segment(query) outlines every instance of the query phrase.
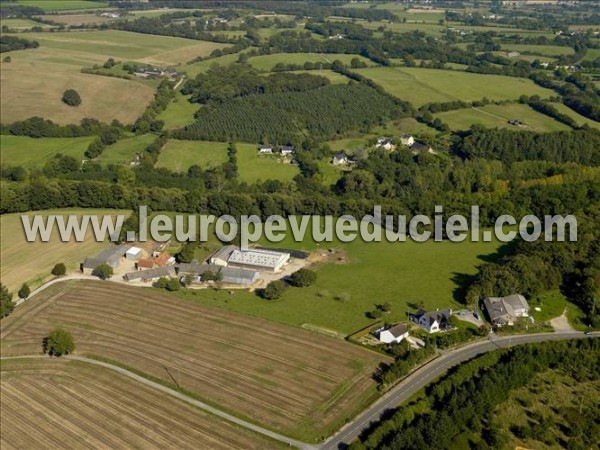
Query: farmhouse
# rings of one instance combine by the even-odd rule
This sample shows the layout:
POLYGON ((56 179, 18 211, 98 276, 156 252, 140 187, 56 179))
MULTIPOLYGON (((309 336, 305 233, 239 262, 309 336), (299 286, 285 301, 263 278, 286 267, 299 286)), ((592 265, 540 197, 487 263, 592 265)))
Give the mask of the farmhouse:
POLYGON ((174 267, 159 267, 154 269, 144 270, 140 270, 133 272, 128 273, 123 276, 124 279, 129 282, 129 281, 140 280, 146 282, 151 281, 155 281, 163 277, 171 277, 175 275, 175 271, 174 267))
POLYGON ((235 249, 230 255, 227 261, 227 267, 232 267, 252 269, 262 271, 276 272, 281 270, 284 265, 288 262, 291 254, 287 253, 269 250, 257 249, 245 250, 235 249))
POLYGON ((447 309, 429 312, 426 312, 421 309, 415 314, 410 316, 410 319, 416 324, 420 326, 429 333, 434 333, 447 328, 452 313, 452 309, 447 309))
POLYGON ((429 153, 433 153, 433 149, 428 145, 418 142, 415 141, 410 147, 410 148, 415 154, 420 153, 425 153, 425 152, 429 153))
POLYGON ((505 297, 491 297, 484 299, 484 305, 492 324, 498 326, 507 325, 512 326, 518 317, 528 317, 529 313, 529 305, 525 298, 519 294, 515 294, 505 297))
POLYGON ((238 248, 233 245, 228 245, 223 247, 212 255, 209 259, 209 263, 213 265, 223 266, 227 266, 229 257, 233 252, 238 248))
POLYGON ((273 154, 273 146, 269 145, 261 145, 260 144, 258 153, 261 154, 273 154))
POLYGON ((392 343, 399 343, 403 340, 409 336, 409 332, 408 327, 404 324, 399 323, 389 328, 385 329, 378 330, 377 333, 379 341, 387 344, 392 343))
POLYGON ((290 155, 294 154, 294 146, 290 145, 285 145, 281 147, 281 155, 284 156, 290 155))
POLYGON ((342 165, 347 165, 349 162, 348 156, 344 153, 337 153, 333 155, 333 159, 332 161, 333 165, 337 166, 342 165))
POLYGON ((382 148, 386 150, 391 150, 395 148, 395 146, 390 138, 380 137, 377 141, 376 148, 382 148))
POLYGON ((406 135, 402 135, 400 141, 402 145, 410 147, 411 146, 414 144, 415 144, 415 140, 413 136, 412 135, 404 134, 406 135))
POLYGON ((138 247, 131 247, 125 254, 126 259, 132 261, 137 261, 140 257, 142 253, 142 249, 138 247))
POLYGON ((92 273, 95 268, 101 265, 106 264, 110 265, 114 269, 119 267, 121 257, 123 257, 130 248, 132 246, 125 244, 116 246, 112 246, 92 258, 86 258, 80 268, 82 272, 88 274, 92 273))

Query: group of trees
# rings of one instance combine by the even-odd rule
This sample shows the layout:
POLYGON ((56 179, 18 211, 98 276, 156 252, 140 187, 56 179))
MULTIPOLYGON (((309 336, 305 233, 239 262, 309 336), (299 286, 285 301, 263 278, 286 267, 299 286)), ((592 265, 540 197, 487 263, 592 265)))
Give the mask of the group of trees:
POLYGON ((276 280, 271 282, 263 289, 259 293, 262 298, 269 300, 280 299, 288 288, 288 284, 292 286, 301 288, 310 286, 316 282, 317 274, 311 270, 306 268, 302 268, 288 276, 287 284, 285 280, 276 280))
POLYGON ((8 52, 10 51, 37 48, 39 47, 39 43, 36 41, 32 41, 14 36, 8 35, 0 35, 0 53, 8 52))

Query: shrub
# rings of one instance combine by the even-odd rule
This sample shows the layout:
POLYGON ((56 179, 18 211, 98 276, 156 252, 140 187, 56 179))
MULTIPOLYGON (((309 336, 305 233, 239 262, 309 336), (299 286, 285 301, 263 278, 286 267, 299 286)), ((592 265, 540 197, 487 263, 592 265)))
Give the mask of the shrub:
POLYGON ((56 328, 51 331, 47 338, 44 339, 43 348, 44 346, 44 352, 52 356, 57 356, 57 357, 71 353, 74 351, 75 347, 74 341, 71 333, 61 328, 56 328))
POLYGON ((23 283, 23 284, 19 290, 18 293, 19 298, 24 299, 28 298, 31 292, 31 291, 27 283, 23 283))
POLYGON ((8 316, 14 309, 14 304, 12 301, 12 295, 4 285, 0 283, 0 318, 8 316))
POLYGON ((307 287, 313 284, 316 280, 317 276, 315 272, 306 268, 302 268, 295 272, 291 275, 289 280, 291 285, 297 287, 307 287))
POLYGON ((287 286, 284 282, 280 280, 276 280, 269 283, 265 289, 261 292, 262 297, 269 300, 281 298, 281 297, 287 288, 287 286))
POLYGON ((64 92, 62 99, 63 102, 68 105, 71 106, 75 107, 80 105, 82 101, 80 96, 77 91, 73 90, 74 89, 69 89, 64 92))
POLYGON ((113 269, 110 265, 106 264, 102 264, 94 269, 92 274, 98 277, 103 280, 106 280, 111 278, 113 274, 113 269))
POLYGON ((64 276, 66 273, 66 267, 64 263, 57 263, 53 268, 51 272, 52 275, 57 276, 64 276))

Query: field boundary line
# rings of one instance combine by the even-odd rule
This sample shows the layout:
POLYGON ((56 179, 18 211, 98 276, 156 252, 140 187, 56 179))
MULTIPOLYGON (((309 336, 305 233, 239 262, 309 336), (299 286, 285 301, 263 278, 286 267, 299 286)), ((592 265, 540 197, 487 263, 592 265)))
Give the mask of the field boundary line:
MULTIPOLYGON (((68 360, 73 360, 100 366, 118 373, 154 389, 192 405, 204 411, 212 414, 242 427, 263 435, 292 447, 292 446, 303 450, 312 450, 317 448, 311 445, 288 437, 243 420, 184 394, 123 368, 106 362, 80 356, 70 355, 63 357, 68 360)), ((49 356, 43 355, 24 355, 20 356, 0 357, 0 360, 8 360, 34 358, 50 358, 49 356)))

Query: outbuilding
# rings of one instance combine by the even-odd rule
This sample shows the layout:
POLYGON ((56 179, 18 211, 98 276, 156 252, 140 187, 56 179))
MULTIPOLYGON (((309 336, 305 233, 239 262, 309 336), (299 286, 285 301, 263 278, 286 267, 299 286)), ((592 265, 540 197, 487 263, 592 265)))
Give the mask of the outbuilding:
POLYGON ((142 249, 138 247, 131 247, 125 254, 126 259, 132 261, 136 261, 140 258, 142 253, 142 249))

